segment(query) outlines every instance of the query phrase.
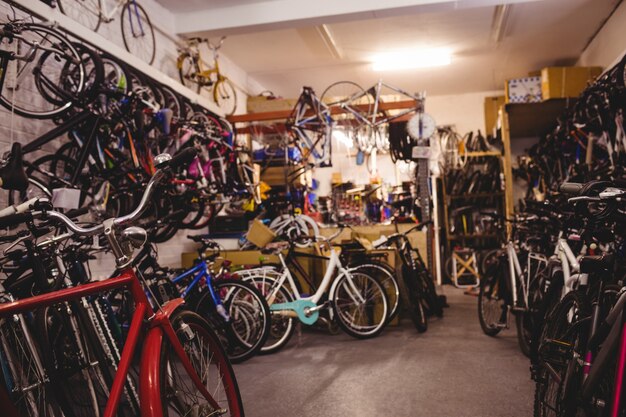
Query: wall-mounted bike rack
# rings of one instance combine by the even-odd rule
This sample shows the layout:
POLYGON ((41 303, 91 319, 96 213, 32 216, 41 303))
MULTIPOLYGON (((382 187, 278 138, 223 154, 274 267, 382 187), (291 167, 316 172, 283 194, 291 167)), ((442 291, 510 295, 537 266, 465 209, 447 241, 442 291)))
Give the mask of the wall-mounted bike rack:
POLYGON ((195 93, 150 65, 131 54, 123 48, 100 35, 86 28, 63 14, 56 8, 52 8, 38 0, 7 0, 7 2, 15 7, 31 14, 35 17, 56 26, 71 35, 91 45, 95 48, 105 52, 123 61, 127 64, 158 82, 169 87, 182 96, 220 116, 225 116, 217 105, 208 99, 195 93))

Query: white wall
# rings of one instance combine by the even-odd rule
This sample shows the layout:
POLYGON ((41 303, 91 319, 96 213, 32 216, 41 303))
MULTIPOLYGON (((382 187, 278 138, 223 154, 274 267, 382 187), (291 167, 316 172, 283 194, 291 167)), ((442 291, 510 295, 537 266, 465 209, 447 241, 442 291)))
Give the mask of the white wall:
MULTIPOLYGON (((470 131, 480 130, 485 133, 484 116, 484 98, 488 97, 502 95, 503 91, 491 91, 456 95, 434 96, 427 96, 425 108, 426 112, 434 118, 438 125, 454 125, 459 133, 464 134, 470 131)), ((369 184, 370 174, 366 164, 357 167, 353 149, 351 157, 343 145, 333 141, 333 166, 328 168, 317 168, 314 173, 314 177, 320 182, 320 187, 317 193, 322 196, 330 194, 331 190, 331 179, 333 172, 340 172, 344 182, 351 181, 357 184, 369 184)), ((384 183, 395 185, 410 180, 411 171, 402 166, 396 167, 388 155, 378 155, 378 172, 384 183)))
POLYGON ((624 32, 626 25, 626 2, 622 2, 585 50, 582 53, 578 61, 578 65, 587 66, 601 66, 606 69, 614 64, 626 54, 626 36, 624 32))

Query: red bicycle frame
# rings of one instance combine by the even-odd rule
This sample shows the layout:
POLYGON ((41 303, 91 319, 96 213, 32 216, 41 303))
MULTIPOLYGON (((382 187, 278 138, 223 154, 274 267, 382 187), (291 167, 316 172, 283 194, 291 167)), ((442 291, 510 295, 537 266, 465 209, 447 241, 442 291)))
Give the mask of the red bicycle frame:
MULTIPOLYGON (((137 344, 144 328, 144 319, 148 323, 141 358, 139 380, 141 417, 162 417, 163 413, 160 392, 161 380, 160 362, 161 348, 164 337, 171 343, 177 356, 198 390, 211 406, 216 409, 220 408, 200 379, 181 344, 169 319, 174 311, 185 302, 181 299, 172 300, 156 312, 154 312, 133 269, 128 267, 119 276, 103 281, 90 283, 8 303, 0 304, 0 317, 23 313, 62 302, 73 300, 114 289, 124 287, 128 288, 135 303, 136 308, 131 321, 130 327, 110 392, 103 417, 115 417, 123 389, 137 344)), ((18 415, 6 392, 5 387, 0 387, 0 410, 6 410, 9 416, 18 415)))

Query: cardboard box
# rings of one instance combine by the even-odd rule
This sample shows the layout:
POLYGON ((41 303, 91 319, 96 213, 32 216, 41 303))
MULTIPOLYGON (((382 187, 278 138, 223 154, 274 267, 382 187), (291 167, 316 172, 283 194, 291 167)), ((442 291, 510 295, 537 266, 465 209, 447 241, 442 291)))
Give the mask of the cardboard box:
POLYGON ((299 180, 301 184, 304 179, 302 167, 300 164, 296 165, 287 167, 287 172, 285 171, 285 167, 281 166, 275 167, 268 167, 263 170, 260 175, 260 179, 267 184, 273 186, 285 185, 287 181, 293 180, 297 184, 299 180), (293 176, 296 171, 300 172, 300 174, 293 176))
POLYGON ((267 244, 271 242, 276 238, 276 234, 268 227, 259 220, 254 220, 246 237, 248 241, 260 248, 264 248, 267 244))
POLYGON ((295 106, 297 102, 297 99, 270 98, 263 96, 252 96, 247 98, 247 113, 258 113, 276 111, 281 111, 292 110, 295 106))
POLYGON ((602 72, 602 67, 547 67, 542 69, 541 76, 541 87, 543 100, 547 100, 553 98, 559 98, 578 97, 583 90, 587 87, 588 83, 598 77, 602 72))
POLYGON ((505 104, 505 96, 498 96, 494 97, 486 97, 484 101, 485 133, 487 135, 495 135, 495 130, 497 126, 498 114, 500 107, 505 104))
POLYGON ((541 77, 537 76, 535 77, 526 77, 507 80, 505 83, 505 97, 506 103, 530 103, 539 102, 542 100, 541 83, 541 77))

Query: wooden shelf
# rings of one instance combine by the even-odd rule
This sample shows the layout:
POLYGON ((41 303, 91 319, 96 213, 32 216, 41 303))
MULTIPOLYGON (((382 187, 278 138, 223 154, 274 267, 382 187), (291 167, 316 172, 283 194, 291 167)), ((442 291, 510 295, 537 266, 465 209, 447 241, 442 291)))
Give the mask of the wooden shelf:
POLYGON ((450 235, 448 236, 448 240, 457 240, 470 239, 491 238, 495 238, 499 235, 495 234, 465 234, 461 235, 450 235))
POLYGON ((490 157, 501 157, 502 153, 499 151, 482 151, 478 152, 468 152, 464 155, 469 158, 490 157))
POLYGON ((508 115, 509 121, 510 135, 510 139, 534 137, 540 137, 552 131, 556 125, 557 118, 561 116, 566 109, 576 104, 576 98, 564 98, 562 99, 551 99, 538 103, 510 103, 505 105, 504 109, 508 115))
MULTIPOLYGON (((259 121, 284 120, 290 117, 292 113, 292 109, 286 110, 255 113, 250 113, 239 115, 234 115, 226 118, 231 123, 243 123, 259 121)), ((400 110, 404 109, 417 108, 417 102, 414 100, 404 100, 406 101, 388 102, 383 102, 379 103, 379 110, 382 112, 389 110, 400 110)), ((349 112, 339 107, 330 107, 331 115, 343 114, 349 112)), ((367 112, 371 105, 354 105, 352 107, 360 111, 367 112)))
POLYGON ((451 199, 471 199, 475 198, 494 197, 499 197, 504 196, 504 192, 498 192, 494 193, 486 193, 464 194, 458 194, 454 195, 454 194, 447 196, 451 199))

